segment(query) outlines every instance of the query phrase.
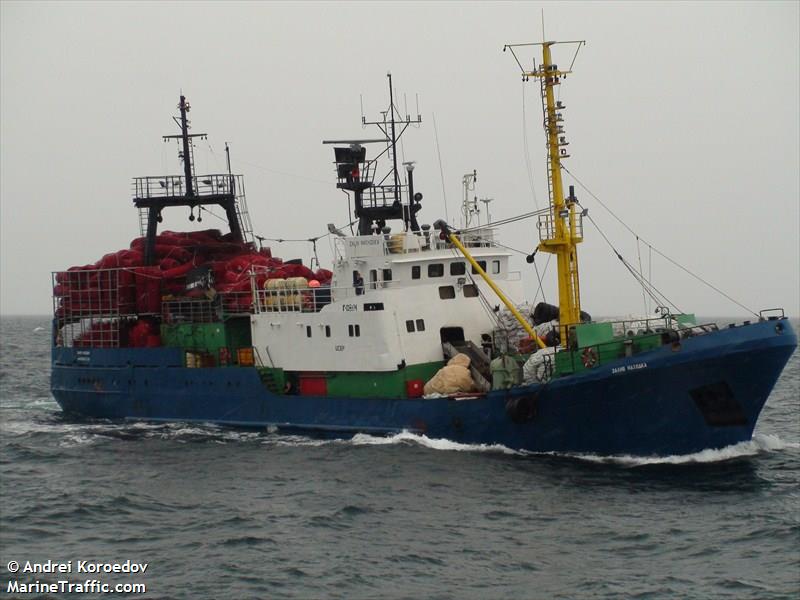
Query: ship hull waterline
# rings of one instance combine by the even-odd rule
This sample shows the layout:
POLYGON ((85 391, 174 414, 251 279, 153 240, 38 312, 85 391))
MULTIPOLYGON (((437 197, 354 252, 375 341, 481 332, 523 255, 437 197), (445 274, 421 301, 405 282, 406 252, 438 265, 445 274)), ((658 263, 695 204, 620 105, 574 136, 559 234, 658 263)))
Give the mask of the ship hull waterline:
POLYGON ((324 397, 274 394, 265 387, 254 368, 183 368, 180 348, 109 349, 54 348, 51 387, 55 399, 67 414, 115 420, 198 422, 338 437, 364 433, 383 436, 407 431, 466 444, 501 445, 515 450, 608 455, 677 455, 724 447, 751 439, 759 414, 782 370, 797 345, 797 337, 787 319, 740 326, 682 340, 679 345, 668 345, 549 382, 460 398, 369 398, 324 397))

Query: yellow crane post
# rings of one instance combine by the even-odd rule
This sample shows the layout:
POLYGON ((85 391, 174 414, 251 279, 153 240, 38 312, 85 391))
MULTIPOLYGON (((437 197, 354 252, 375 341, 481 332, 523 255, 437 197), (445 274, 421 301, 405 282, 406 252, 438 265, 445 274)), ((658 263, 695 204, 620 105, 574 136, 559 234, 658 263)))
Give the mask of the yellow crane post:
POLYGON ((525 71, 517 58, 524 82, 532 77, 540 80, 545 132, 547 140, 548 160, 547 172, 550 209, 547 214, 540 216, 538 225, 540 241, 537 249, 557 256, 559 304, 559 328, 561 345, 569 347, 568 329, 581 322, 581 309, 577 246, 583 240, 582 211, 576 211, 577 201, 571 188, 569 197, 565 198, 561 170, 561 160, 570 157, 566 148, 568 144, 564 130, 563 103, 555 100, 554 88, 560 84, 562 78, 571 73, 572 64, 567 70, 561 70, 552 62, 551 47, 557 44, 577 45, 575 56, 585 41, 575 41, 561 42, 546 41, 539 43, 506 45, 503 50, 510 49, 515 58, 514 49, 520 46, 542 46, 542 63, 532 71, 525 71))

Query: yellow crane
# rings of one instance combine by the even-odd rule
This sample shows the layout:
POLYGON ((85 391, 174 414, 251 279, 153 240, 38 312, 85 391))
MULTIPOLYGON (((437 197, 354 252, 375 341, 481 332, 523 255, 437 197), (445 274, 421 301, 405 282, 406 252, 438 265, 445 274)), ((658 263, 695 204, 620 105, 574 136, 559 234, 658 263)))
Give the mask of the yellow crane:
MULTIPOLYGON (((539 233, 538 250, 556 255, 557 261, 559 301, 559 331, 561 342, 564 346, 569 346, 568 329, 581 322, 581 310, 577 244, 583 241, 583 229, 582 218, 586 213, 579 209, 572 187, 569 196, 565 198, 561 170, 561 161, 569 156, 567 149, 568 144, 564 130, 563 103, 556 100, 554 90, 571 71, 577 53, 585 41, 549 42, 505 45, 504 50, 510 49, 522 71, 523 80, 528 81, 532 77, 540 80, 548 156, 548 176, 549 210, 539 216, 537 226, 539 233), (513 50, 522 46, 542 46, 542 63, 531 71, 525 71, 513 50), (570 67, 566 70, 560 70, 552 60, 551 47, 558 44, 576 44, 577 48, 570 67)), ((545 344, 535 333, 530 325, 476 262, 460 241, 456 232, 451 231, 444 222, 438 221, 436 225, 448 239, 467 259, 508 308, 532 338, 543 348, 545 344)))

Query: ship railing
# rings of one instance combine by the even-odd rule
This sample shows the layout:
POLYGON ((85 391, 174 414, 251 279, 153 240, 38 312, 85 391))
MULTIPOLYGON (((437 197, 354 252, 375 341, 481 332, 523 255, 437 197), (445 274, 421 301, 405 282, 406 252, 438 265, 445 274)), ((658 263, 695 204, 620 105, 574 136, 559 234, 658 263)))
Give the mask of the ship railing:
POLYGON ((572 351, 564 350, 556 354, 556 369, 560 375, 581 371, 653 350, 665 345, 671 345, 675 351, 680 349, 681 340, 709 334, 719 330, 718 326, 714 323, 686 326, 681 326, 676 320, 662 319, 643 319, 639 321, 620 321, 611 323, 630 324, 652 321, 653 327, 648 329, 629 330, 609 341, 582 346, 572 351))
POLYGON ((637 317, 620 320, 616 320, 610 321, 614 335, 632 337, 636 335, 660 333, 669 329, 676 329, 677 323, 669 315, 658 317, 637 317))
POLYGON ((763 309, 759 311, 759 320, 763 321, 766 320, 781 320, 786 318, 784 309, 780 307, 776 308, 763 309))
MULTIPOLYGON (((400 254, 404 255, 432 251, 453 250, 454 246, 447 240, 442 240, 438 230, 426 228, 412 231, 413 236, 407 236, 406 232, 391 233, 369 236, 339 237, 335 238, 335 252, 336 258, 374 256, 376 252, 387 256, 400 254), (355 250, 348 245, 348 241, 355 238, 361 239, 378 240, 379 248, 375 249, 372 245, 365 247, 363 251, 355 250)), ((498 248, 494 240, 494 231, 490 226, 478 230, 463 232, 459 236, 463 244, 469 248, 498 248)))
MULTIPOLYGON (((254 291, 259 303, 252 304, 252 297, 237 300, 239 306, 255 306, 258 312, 290 312, 313 313, 319 312, 326 306, 334 302, 354 305, 358 303, 358 311, 384 310, 384 296, 375 292, 407 287, 416 284, 411 280, 380 280, 366 281, 358 286, 347 286, 335 287, 323 286, 316 288, 305 287, 299 288, 263 289, 254 291)), ((478 292, 474 284, 466 277, 459 277, 455 280, 443 280, 439 288, 440 297, 449 299, 463 296, 471 298, 476 297, 478 292)))
POLYGON ((365 161, 367 162, 358 163, 358 167, 357 171, 353 171, 354 163, 337 163, 337 183, 342 187, 346 189, 350 189, 359 183, 363 183, 362 189, 372 186, 375 176, 377 165, 377 160, 365 161))
POLYGON ((51 273, 53 318, 56 330, 55 340, 56 346, 79 347, 120 347, 120 324, 123 317, 136 316, 136 299, 135 276, 130 270, 116 268, 110 269, 101 269, 88 266, 65 271, 51 273))
POLYGON ((122 331, 124 319, 116 317, 102 317, 94 315, 69 321, 60 321, 55 322, 54 345, 58 347, 91 348, 117 348, 121 346, 122 331))
MULTIPOLYGON (((457 236, 465 247, 472 248, 490 248, 497 247, 494 238, 494 228, 487 226, 458 233, 457 236)), ((431 230, 429 233, 429 238, 427 250, 449 250, 455 248, 448 239, 441 239, 439 230, 431 230)), ((424 230, 421 232, 414 232, 418 234, 425 234, 424 230)))
MULTIPOLYGON (((133 199, 183 197, 186 193, 186 180, 184 175, 163 175, 161 176, 149 176, 133 178, 133 199)), ((197 198, 227 196, 242 197, 244 190, 243 175, 218 174, 192 176, 191 180, 194 194, 197 198)))
MULTIPOLYGON (((458 237, 464 246, 469 248, 496 247, 495 240, 495 229, 490 225, 482 226, 458 233, 458 237)), ((448 240, 438 240, 448 248, 453 247, 448 240)))
POLYGON ((396 186, 392 184, 390 185, 374 185, 365 189, 362 198, 362 203, 365 208, 381 208, 391 206, 396 202, 402 203, 402 199, 407 196, 408 186, 404 184, 396 186))
POLYGON ((190 323, 207 323, 223 321, 232 317, 249 315, 260 311, 258 305, 254 303, 254 295, 252 290, 222 292, 218 293, 208 290, 209 297, 193 298, 182 298, 165 299, 162 304, 162 322, 167 324, 190 323))
POLYGON ((320 311, 326 306, 332 303, 334 297, 338 300, 346 296, 348 292, 355 295, 355 288, 332 288, 328 286, 324 286, 316 288, 300 288, 266 289, 257 291, 258 305, 257 303, 258 312, 292 312, 315 313, 320 311))
POLYGON ((233 317, 265 312, 318 312, 325 306, 331 303, 331 287, 290 290, 262 290, 230 291, 217 294, 213 300, 184 299, 164 300, 162 322, 171 324, 180 323, 199 323, 220 321, 233 317))
POLYGON ((162 310, 162 323, 169 324, 192 323, 208 323, 220 321, 225 317, 222 308, 222 301, 219 295, 214 296, 188 297, 167 296, 163 298, 161 306, 162 310))
MULTIPOLYGON (((539 215, 537 223, 537 227, 540 241, 545 241, 557 239, 557 222, 563 220, 565 231, 569 231, 569 222, 567 209, 563 209, 562 214, 554 214, 552 210, 539 215)), ((574 214, 575 224, 575 228, 574 241, 583 240, 583 214, 577 210, 574 214)))

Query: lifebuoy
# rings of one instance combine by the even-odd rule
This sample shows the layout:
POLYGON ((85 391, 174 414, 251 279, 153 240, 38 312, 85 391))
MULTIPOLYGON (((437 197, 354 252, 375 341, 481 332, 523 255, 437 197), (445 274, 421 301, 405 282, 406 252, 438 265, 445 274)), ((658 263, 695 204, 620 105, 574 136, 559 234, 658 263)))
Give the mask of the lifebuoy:
POLYGON ((596 366, 598 362, 598 357, 596 349, 593 347, 587 347, 583 349, 581 354, 581 358, 583 365, 587 368, 592 368, 596 366))

